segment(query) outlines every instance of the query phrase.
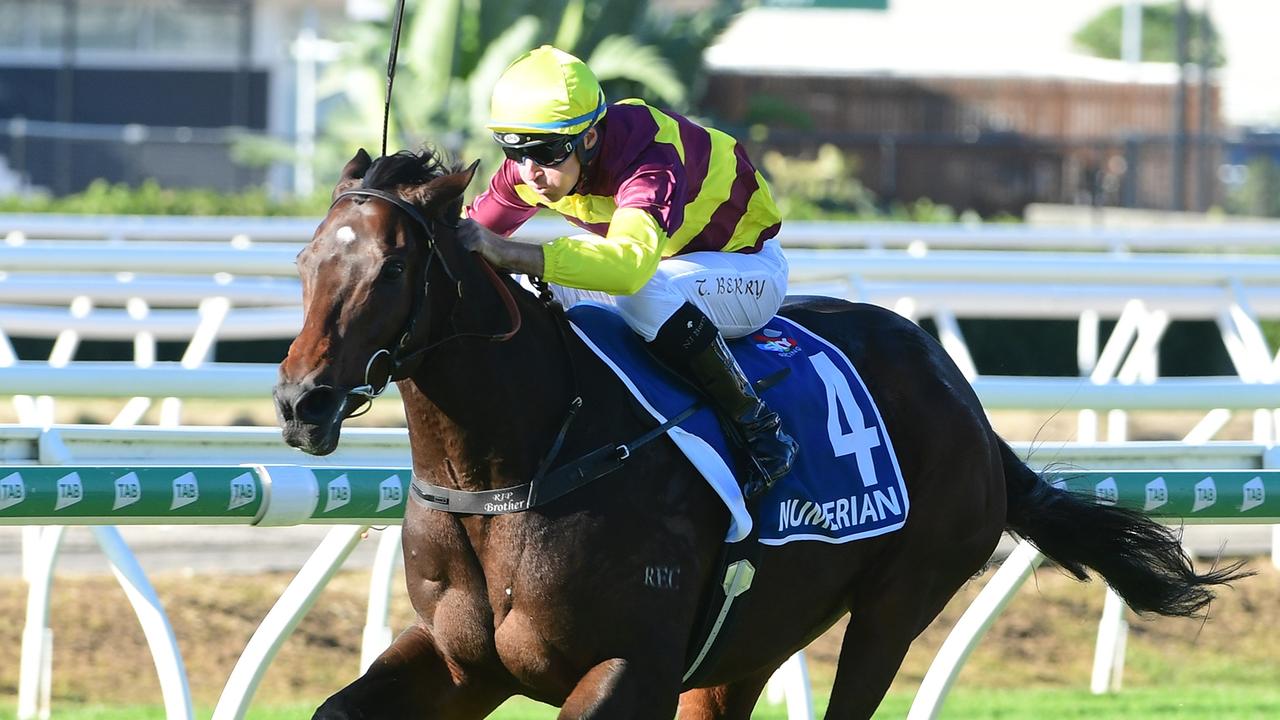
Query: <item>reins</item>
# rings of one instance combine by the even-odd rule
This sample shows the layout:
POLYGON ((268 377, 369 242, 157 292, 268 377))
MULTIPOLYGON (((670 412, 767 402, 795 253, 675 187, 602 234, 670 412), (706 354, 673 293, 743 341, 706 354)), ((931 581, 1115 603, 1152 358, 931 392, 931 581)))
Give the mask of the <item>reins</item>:
POLYGON ((478 261, 498 293, 510 320, 510 329, 503 333, 458 332, 422 347, 406 351, 416 331, 416 325, 431 283, 429 275, 432 264, 438 260, 445 274, 455 289, 460 300, 462 293, 462 284, 447 262, 435 241, 435 233, 431 222, 413 205, 393 193, 373 188, 358 188, 342 192, 334 200, 333 205, 349 196, 378 198, 390 203, 408 215, 424 232, 428 255, 422 274, 421 289, 415 288, 409 314, 405 326, 393 348, 380 348, 373 353, 366 365, 364 384, 351 389, 347 395, 362 397, 366 403, 381 395, 393 379, 408 362, 450 341, 465 338, 477 338, 495 342, 505 342, 515 336, 522 326, 522 316, 511 292, 499 278, 491 266, 482 258, 477 256, 478 261), (371 380, 375 362, 384 354, 388 356, 388 372, 380 385, 375 387, 371 380))
MULTIPOLYGON (((511 319, 511 329, 505 333, 494 335, 479 333, 458 333, 421 348, 402 354, 414 334, 415 326, 430 281, 428 277, 432 263, 438 259, 461 299, 462 291, 461 284, 438 249, 432 225, 415 206, 393 193, 371 188, 360 188, 343 191, 331 203, 330 209, 346 196, 376 197, 389 202, 403 211, 423 229, 430 254, 422 273, 422 292, 415 292, 406 327, 393 349, 381 348, 372 354, 366 365, 364 384, 351 389, 347 396, 363 397, 362 403, 369 403, 384 392, 398 371, 409 361, 451 340, 469 337, 477 337, 499 342, 507 341, 520 330, 522 319, 514 299, 491 266, 480 257, 479 261, 497 290, 511 319), (389 368, 385 380, 376 389, 370 378, 376 361, 384 354, 388 356, 389 368)), ((392 41, 389 48, 384 103, 384 116, 382 129, 381 156, 386 158, 391 103, 405 4, 404 0, 398 0, 392 28, 392 41)), ((354 413, 347 417, 359 416, 354 413)))
MULTIPOLYGON (((500 334, 488 334, 472 332, 456 333, 417 349, 405 352, 414 334, 416 322, 429 289, 431 264, 438 259, 446 275, 455 287, 458 299, 462 299, 462 285, 438 249, 432 225, 415 206, 395 194, 371 188, 345 190, 336 197, 330 207, 347 196, 375 197, 389 202, 403 211, 421 227, 425 235, 429 254, 422 272, 421 291, 415 290, 406 326, 394 348, 381 348, 374 352, 366 363, 364 384, 351 389, 347 397, 359 397, 371 407, 372 401, 383 393, 403 366, 411 360, 427 353, 450 341, 465 338, 480 338, 495 342, 505 342, 515 336, 522 326, 522 316, 512 294, 489 263, 477 254, 477 260, 498 292, 511 321, 511 330, 500 334), (384 354, 388 356, 388 372, 380 387, 375 388, 370 378, 375 362, 384 354)), ((551 447, 538 466, 526 500, 534 500, 533 489, 540 485, 561 449, 570 427, 583 403, 566 331, 567 317, 557 315, 549 287, 541 279, 533 278, 540 299, 551 312, 567 359, 572 388, 572 397, 566 415, 551 447)), ((577 475, 572 484, 587 482, 620 466, 630 454, 626 444, 613 448, 603 448, 553 473, 553 477, 568 479, 570 475, 577 475), (602 461, 605 450, 622 451, 619 456, 602 461)), ((381 156, 386 157, 391 101, 404 13, 405 0, 397 0, 388 59, 382 132, 381 156)), ((667 429, 662 427, 641 437, 639 444, 646 444, 667 429)), ((347 417, 354 417, 367 412, 366 408, 347 417)), ((568 489, 565 483, 555 483, 568 489)))
POLYGON ((392 95, 393 84, 398 55, 398 47, 400 40, 404 9, 404 0, 398 0, 396 14, 393 22, 392 35, 392 41, 389 51, 387 74, 384 102, 384 118, 382 130, 381 156, 386 156, 390 106, 392 95))
MULTIPOLYGON (((457 332, 422 347, 405 352, 415 334, 417 320, 430 287, 429 273, 433 262, 437 261, 462 300, 462 285, 439 249, 432 224, 415 206, 394 194, 378 189, 361 188, 344 191, 336 197, 333 204, 348 196, 380 198, 405 212, 424 232, 428 255, 419 289, 415 288, 409 316, 394 348, 378 348, 366 363, 365 383, 348 391, 348 397, 361 397, 361 403, 371 405, 373 400, 384 392, 396 374, 411 360, 454 340, 465 338, 477 338, 493 342, 507 342, 522 328, 522 315, 513 296, 491 265, 476 253, 476 258, 498 293, 510 319, 511 329, 502 333, 457 332), (388 356, 388 373, 381 386, 375 387, 369 379, 375 363, 384 354, 388 356)), ((538 465, 532 481, 515 490, 525 490, 519 506, 538 501, 536 488, 547 487, 552 491, 543 494, 544 502, 617 469, 629 457, 632 450, 651 441, 673 424, 687 417, 692 411, 630 443, 602 448, 553 472, 549 472, 583 403, 566 329, 567 321, 562 312, 558 315, 548 285, 536 277, 533 281, 539 292, 539 298, 550 313, 567 359, 572 395, 566 414, 551 446, 538 465)), ((466 494, 429 485, 426 492, 415 484, 414 489, 423 500, 439 497, 437 508, 448 509, 451 494, 454 499, 454 508, 473 506, 466 494)), ((513 497, 509 488, 495 492, 502 497, 513 497)), ((492 495, 487 495, 479 502, 493 504, 492 495)), ((358 417, 365 409, 347 416, 358 417)))

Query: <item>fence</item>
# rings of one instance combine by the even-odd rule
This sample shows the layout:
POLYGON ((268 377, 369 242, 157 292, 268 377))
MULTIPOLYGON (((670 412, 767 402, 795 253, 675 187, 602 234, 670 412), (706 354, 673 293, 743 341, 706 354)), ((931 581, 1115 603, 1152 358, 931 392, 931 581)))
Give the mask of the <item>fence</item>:
MULTIPOLYGON (((1271 354, 1258 319, 1280 317, 1280 260, 1256 251, 1280 248, 1280 224, 1101 232, 1007 227, 787 224, 794 291, 830 294, 889 306, 910 318, 933 318, 940 339, 989 408, 1079 409, 1079 442, 1036 458, 1098 468, 1211 468, 1216 471, 1280 466, 1274 447, 1280 432, 1280 354, 1271 354), (1080 330, 1076 352, 1081 378, 1010 378, 978 374, 957 317, 1074 318, 1080 330), (1175 318, 1213 319, 1238 375, 1232 378, 1159 378, 1155 353, 1168 322, 1175 318), (1125 440, 1125 410, 1191 408, 1208 411, 1180 443, 1097 443, 1097 411, 1109 411, 1108 440, 1125 440), (1253 410, 1254 443, 1209 442, 1236 410, 1253 410), (1252 253, 1244 258, 1203 252, 1227 247, 1252 253), (1100 327, 1104 316, 1118 320, 1104 343, 1100 327), (1050 248, 1069 252, 1052 255, 1025 251, 1050 248)), ((275 428, 179 428, 182 397, 268 397, 274 367, 209 362, 216 340, 292 337, 301 322, 292 256, 314 228, 314 219, 84 219, 11 215, 0 220, 8 232, 0 253, 0 395, 12 395, 25 427, 0 427, 0 464, 129 465, 135 472, 110 479, 112 511, 155 512, 133 495, 152 494, 149 465, 215 465, 246 457, 259 465, 228 471, 216 482, 226 485, 177 508, 198 514, 211 501, 243 523, 271 510, 266 498, 286 485, 263 482, 266 463, 294 464, 299 456, 280 442, 275 428), (130 398, 110 428, 50 427, 54 395, 130 398), (88 339, 133 340, 133 363, 75 362, 78 345, 88 339), (19 360, 8 337, 54 338, 46 362, 19 360), (155 362, 157 340, 187 341, 181 363, 155 362), (133 427, 154 397, 165 397, 160 427, 133 427)), ((404 468, 409 456, 404 431, 349 428, 334 456, 310 459, 312 476, 335 481, 342 468, 404 468)), ((335 527, 269 616, 274 633, 287 632, 350 548, 358 524, 335 527)), ((141 618, 160 610, 142 591, 148 585, 113 527, 94 527, 141 618)), ((29 532, 23 563, 34 577, 29 608, 47 604, 47 578, 56 559, 60 528, 29 532)), ((237 666, 216 718, 236 717, 253 692, 254 674, 237 666)), ((161 682, 172 717, 189 716, 189 695, 173 673, 161 682)), ((66 509, 91 509, 86 475, 64 482, 66 509)), ((987 625, 968 620, 968 640, 950 642, 955 669, 987 625)), ((248 668, 270 659, 275 641, 255 638, 241 662, 248 668)), ((47 636, 36 612, 23 639, 47 659, 47 636)), ((1011 593, 1022 569, 1037 560, 1021 548, 1001 583, 1011 593)), ((171 637, 153 629, 147 634, 157 658, 177 659, 171 637)), ((390 639, 383 620, 366 627, 365 655, 390 639)), ((0 518, 13 495, 12 470, 0 465, 0 518)), ((1115 642, 1100 642, 1097 667, 1119 668, 1115 642)), ((397 554, 380 546, 375 577, 388 576, 397 554)), ((530 239, 559 235, 561 223, 530 223, 530 239)), ((951 678, 931 671, 933 706, 939 705, 951 678)), ((1105 636, 1118 637, 1119 606, 1109 597, 1105 636)), ((33 696, 31 670, 24 670, 23 708, 32 709, 33 696)), ((385 614, 385 592, 374 583, 369 606, 385 614)), ((49 493, 57 512, 58 482, 74 471, 62 466, 49 493)), ((983 610, 988 624, 1007 594, 983 610)), ((299 522, 316 519, 299 510, 288 516, 299 522)), ((309 489, 293 499, 308 507, 309 489)), ((159 491, 174 493, 173 477, 159 491)))
MULTIPOLYGON (((241 523, 263 526, 308 523, 337 524, 287 588, 248 643, 229 678, 214 713, 215 720, 244 717, 258 683, 277 650, 348 555, 368 524, 394 525, 403 514, 409 476, 405 468, 253 466, 49 465, 55 454, 63 460, 102 462, 103 457, 70 451, 60 429, 48 429, 35 436, 5 433, 0 436, 28 449, 20 464, 43 458, 42 465, 8 464, 0 473, 0 524, 60 523, 44 529, 27 574, 30 585, 19 689, 19 718, 39 715, 41 687, 47 711, 52 634, 47 625, 50 584, 64 525, 95 524, 94 531, 141 622, 157 665, 168 718, 193 718, 190 693, 180 653, 166 615, 147 578, 112 525, 142 523, 184 524, 241 523)), ((1274 522, 1280 518, 1280 499, 1265 489, 1280 479, 1280 471, 1253 470, 1085 472, 1050 477, 1061 487, 1089 490, 1101 502, 1122 504, 1194 522, 1274 522)), ((926 676, 909 717, 934 718, 969 652, 1042 557, 1024 542, 1011 554, 953 630, 926 676)), ((390 531, 381 538, 376 561, 362 654, 363 668, 391 641, 386 611, 391 578, 398 551, 399 533, 390 531)), ((1119 602, 1109 595, 1095 655, 1095 690, 1117 684, 1123 660, 1124 626, 1119 602)), ((1132 462, 1203 463, 1216 454, 1166 443, 1138 447, 1096 446, 1071 456, 1071 460, 1108 459, 1124 465, 1122 450, 1132 462)), ((1254 446, 1216 447, 1217 463, 1259 467, 1277 464, 1275 450, 1254 446)), ((802 664, 787 688, 795 717, 811 712, 802 664)), ((79 428, 66 431, 94 437, 115 456, 129 453, 129 444, 110 442, 123 431, 79 428)), ((155 436, 147 447, 161 447, 155 436)))
MULTIPOLYGON (((194 718, 189 686, 172 628, 148 579, 113 526, 119 524, 245 524, 271 526, 311 523, 336 524, 258 628, 232 672, 213 717, 243 718, 257 685, 277 650, 370 525, 398 524, 403 515, 410 474, 405 468, 394 469, 184 465, 179 467, 137 466, 131 468, 10 466, 0 469, 0 524, 59 524, 42 530, 32 566, 25 571, 31 585, 19 683, 19 718, 31 718, 41 713, 40 688, 47 688, 52 637, 47 625, 50 584, 64 525, 91 525, 140 620, 159 673, 167 718, 194 718)), ((392 571, 398 549, 398 532, 384 535, 379 549, 362 654, 364 667, 391 642, 387 611, 392 571)))
MULTIPOLYGON (((1142 470, 1048 474, 1046 478, 1062 489, 1094 495, 1098 503, 1122 505, 1166 517, 1176 523, 1275 523, 1280 520, 1280 501, 1275 492, 1280 470, 1170 471, 1142 470), (1273 490, 1268 498, 1267 485, 1273 490)), ((1001 565, 951 631, 928 670, 908 714, 908 720, 931 720, 937 717, 948 692, 966 658, 1016 592, 1045 558, 1029 542, 1022 541, 1001 565)), ((1109 587, 1099 628, 1091 686, 1095 694, 1119 689, 1122 674, 1127 624, 1123 616, 1124 604, 1109 587)), ((1263 466, 1274 467, 1275 456, 1263 459, 1263 466)))
MULTIPOLYGON (((1237 222, 1180 227, 1122 228, 1030 227, 1020 224, 788 221, 779 238, 786 247, 813 248, 824 247, 881 249, 907 247, 995 249, 1096 251, 1271 249, 1280 248, 1280 221, 1237 222)), ((87 240, 193 242, 222 242, 246 249, 250 243, 303 242, 309 240, 319 223, 320 217, 233 217, 97 216, 11 213, 0 215, 0 226, 10 246, 36 240, 87 240)), ((548 240, 565 233, 569 226, 558 220, 534 218, 520 228, 520 237, 535 240, 548 240)))
MULTIPOLYGON (((1114 251, 1119 248, 1192 249, 1218 243, 1253 251, 1280 246, 1280 224, 1103 232, 1091 235, 1072 230, 1013 227, 788 225, 793 291, 832 295, 884 305, 914 319, 931 318, 946 349, 972 380, 980 376, 957 320, 968 317, 1069 318, 1078 321, 1077 366, 1092 384, 1154 382, 1160 343, 1171 320, 1213 320, 1239 378, 1246 383, 1272 383, 1280 371, 1280 355, 1271 354, 1258 319, 1280 317, 1280 261, 1271 256, 1114 251), (1040 246, 1076 249, 1066 255, 1012 250, 1040 246), (1101 319, 1114 317, 1118 322, 1103 344, 1101 319)), ((193 222, 162 219, 103 221, 11 216, 9 238, 0 249, 0 267, 0 366, 18 361, 6 337, 55 338, 48 364, 61 367, 71 361, 82 339, 134 340, 136 366, 154 366, 157 341, 189 341, 181 362, 186 369, 200 366, 210 358, 215 340, 290 338, 300 324, 299 291, 292 262, 296 240, 310 232, 311 221, 230 219, 193 222), (52 235, 82 238, 58 242, 33 239, 52 235), (158 244, 159 237, 201 239, 158 244)), ((1231 416, 1216 405, 1188 437, 1211 438, 1231 416)), ((1255 439, 1275 438, 1279 426, 1273 413, 1254 413, 1255 439)), ((28 398, 19 401, 24 419, 49 421, 50 399, 41 406, 28 398)), ((1085 412, 1080 417, 1081 438, 1097 438, 1097 414, 1085 412)), ((1126 435, 1124 414, 1111 413, 1108 439, 1121 440, 1126 435)), ((163 422, 177 424, 182 408, 177 398, 164 400, 163 422)), ((121 423, 146 409, 139 401, 122 410, 121 423)), ((530 237, 553 234, 557 225, 534 225, 530 237)))

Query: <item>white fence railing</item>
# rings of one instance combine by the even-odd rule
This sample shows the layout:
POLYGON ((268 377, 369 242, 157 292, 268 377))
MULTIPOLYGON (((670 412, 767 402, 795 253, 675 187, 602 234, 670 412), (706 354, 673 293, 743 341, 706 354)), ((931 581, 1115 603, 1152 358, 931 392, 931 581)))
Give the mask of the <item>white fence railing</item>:
MULTIPOLYGON (((1247 284, 1273 285, 1280 276, 1280 260, 1270 255, 1243 256, 1199 253, 1106 254, 1102 253, 1048 253, 1031 250, 1015 251, 954 250, 919 252, 794 248, 787 251, 793 279, 802 282, 856 278, 864 280, 1010 282, 1039 282, 1144 285, 1177 284, 1199 286, 1238 281, 1247 284)), ((156 273, 296 277, 294 259, 301 244, 236 246, 200 243, 122 243, 71 241, 43 241, 0 245, 0 266, 11 272, 77 273, 156 273)))
MULTIPOLYGON (((780 238, 787 247, 860 247, 872 249, 917 247, 948 248, 1067 250, 1098 252, 1203 249, 1274 249, 1280 246, 1280 222, 1231 223, 1177 227, 1117 228, 1042 227, 1016 224, 920 223, 858 223, 811 221, 788 221, 780 238)), ((83 239, 125 241, 234 241, 238 243, 302 242, 311 237, 321 218, 317 217, 277 218, 245 217, 91 216, 33 214, 0 214, 0 229, 15 242, 28 239, 83 239)), ((543 241, 564 234, 566 225, 558 220, 535 218, 522 227, 520 236, 543 241)))
MULTIPOLYGON (((965 317, 1075 318, 1079 323, 1078 366, 1095 384, 1155 381, 1160 340, 1171 321, 1185 319, 1214 320, 1240 379, 1249 383, 1273 383, 1280 375, 1280 354, 1270 351, 1259 325, 1260 318, 1280 318, 1280 258, 1267 254, 1061 253, 999 251, 923 251, 915 244, 908 251, 791 249, 791 289, 877 303, 912 318, 932 317, 944 346, 971 379, 979 376, 957 319, 965 317), (1102 344, 1099 329, 1102 318, 1118 318, 1117 326, 1102 344)), ((0 250, 0 366, 16 361, 6 336, 57 338, 50 365, 70 363, 78 341, 94 339, 134 340, 140 347, 138 365, 153 365, 155 341, 191 340, 184 366, 200 366, 216 339, 288 338, 296 332, 301 320, 293 259, 298 242, 156 242, 161 232, 177 233, 182 222, 148 219, 137 221, 143 241, 30 241, 17 229, 0 250)), ((1028 238, 1023 247, 1033 247, 1039 230, 1024 227, 942 228, 906 226, 869 231, 975 240, 990 235, 999 246, 1015 236, 1028 238)), ((1120 233, 1127 239, 1146 238, 1150 247, 1160 239, 1203 242, 1215 232, 1240 234, 1263 246, 1279 226, 1120 233)), ((185 225, 192 232, 178 237, 222 237, 237 221, 210 221, 210 227, 185 225)), ((1280 427, 1273 416, 1255 416, 1256 439, 1275 438, 1280 427)), ((275 239, 291 237, 287 222, 271 220, 260 234, 275 239)), ((1081 438, 1096 437, 1097 418, 1086 413, 1080 417, 1081 438)), ((1112 415, 1109 439, 1125 437, 1123 415, 1112 415)), ((822 225, 840 239, 869 230, 853 224, 840 230, 822 225)), ((1221 424, 1221 412, 1197 432, 1202 436, 1221 424)), ((115 235, 109 222, 97 234, 115 235)), ((1074 230, 1055 237, 1087 237, 1074 230)))
MULTIPOLYGON (((1280 466, 1274 447, 1280 435, 1280 354, 1268 347, 1258 320, 1280 316, 1280 224, 1230 225, 1184 229, 1086 230, 1002 226, 788 223, 782 238, 792 262, 792 292, 826 294, 887 306, 910 318, 932 318, 942 342, 990 409, 1078 410, 1078 443, 1038 447, 1033 463, 1070 462, 1084 467, 1253 468, 1280 466), (1078 320, 1078 378, 1005 378, 978 374, 957 319, 967 317, 1068 318, 1078 320), (1159 378, 1158 348, 1170 320, 1214 320, 1238 375, 1233 378, 1159 378), (1107 411, 1108 440, 1126 440, 1126 410, 1178 408, 1207 411, 1182 443, 1096 444, 1099 411, 1107 411), (1209 442, 1237 410, 1253 411, 1254 443, 1209 442), (1118 320, 1108 337, 1099 332, 1103 317, 1118 320), (1249 254, 1222 255, 1224 248, 1249 254)), ((296 333, 301 317, 293 257, 316 227, 317 219, 205 218, 80 218, 0 215, 0 395, 12 395, 23 423, 51 425, 54 396, 132 397, 113 424, 133 425, 154 397, 164 397, 161 425, 179 424, 182 397, 267 398, 275 368, 209 363, 216 340, 287 338, 296 333), (134 363, 86 363, 73 360, 81 340, 133 340, 134 363), (47 362, 19 361, 8 337, 55 338, 47 362), (188 342, 181 363, 157 363, 155 343, 166 339, 188 342)), ((217 464, 249 458, 258 463, 305 463, 322 466, 402 466, 409 462, 404 430, 347 429, 341 450, 327 458, 305 458, 282 444, 275 428, 0 427, 0 463, 217 464)), ((562 234, 565 224, 533 221, 521 235, 536 241, 562 234)), ((48 538, 23 545, 28 566, 51 559, 48 538)), ((102 529, 99 539, 110 555, 127 565, 132 556, 102 529)), ((313 583, 324 579, 328 560, 301 572, 313 583)), ((1109 597, 1106 634, 1114 639, 1118 613, 1109 597)), ((338 537, 321 555, 336 557, 348 541, 338 537)))
MULTIPOLYGON (((273 365, 253 363, 206 363, 194 368, 185 368, 178 362, 158 362, 142 368, 125 361, 87 361, 56 368, 42 362, 20 361, 6 367, 0 375, 0 395, 32 394, 62 396, 112 398, 179 395, 188 398, 269 398, 279 370, 273 365)), ((987 410, 1026 409, 1057 410, 1102 409, 1157 410, 1220 408, 1232 410, 1280 407, 1280 384, 1255 384, 1228 377, 1165 378, 1154 384, 1095 384, 1088 378, 989 376, 977 376, 971 383, 987 410)), ((393 385, 385 392, 388 397, 398 397, 398 389, 393 385)))
MULTIPOLYGON (((102 524, 137 518, 138 522, 240 522, 281 525, 309 522, 338 523, 312 555, 258 628, 231 673, 213 716, 218 720, 244 717, 258 683, 281 644, 349 554, 371 518, 393 526, 405 500, 407 438, 403 432, 380 430, 348 433, 341 451, 315 470, 273 465, 283 445, 274 431, 266 428, 237 429, 56 427, 41 429, 0 425, 0 494, 0 524, 55 521, 90 525, 140 619, 158 668, 167 715, 174 718, 193 718, 187 678, 171 625, 144 572, 116 529, 102 524), (253 458, 258 465, 226 466, 229 457, 253 458), (189 503, 175 513, 180 481, 189 503), (341 482, 343 493, 333 495, 333 484, 341 482), (116 472, 103 465, 129 466, 116 472)), ((1097 467, 1209 467, 1219 475, 1245 476, 1279 461, 1274 447, 1220 442, 1194 448, 1178 443, 1130 443, 1121 445, 1041 447, 1032 460, 1097 467)), ((48 712, 49 660, 53 635, 48 626, 49 594, 62 536, 61 525, 41 529, 23 565, 30 586, 20 674, 19 717, 26 720, 48 712)), ((966 657, 1040 557, 1025 544, 1013 553, 956 627, 926 677, 911 713, 912 718, 934 718, 966 657)), ((371 586, 361 665, 365 667, 392 639, 387 620, 387 600, 399 546, 398 532, 386 532, 380 541, 371 586)), ((1123 617, 1112 608, 1100 625, 1094 677, 1117 678, 1123 659, 1123 617)), ((794 719, 808 716, 811 706, 802 658, 789 663, 783 679, 794 719)), ((292 461, 301 457, 296 451, 285 449, 292 461)), ((1108 681, 1098 690, 1115 689, 1108 681)), ((1236 511, 1249 511, 1247 502, 1236 511)))

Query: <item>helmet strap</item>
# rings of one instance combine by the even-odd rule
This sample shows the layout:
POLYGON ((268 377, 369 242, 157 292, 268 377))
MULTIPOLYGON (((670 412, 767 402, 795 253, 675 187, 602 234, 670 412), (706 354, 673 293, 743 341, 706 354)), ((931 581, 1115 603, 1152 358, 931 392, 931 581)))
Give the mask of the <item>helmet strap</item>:
POLYGON ((579 160, 580 170, 578 180, 568 194, 576 194, 587 180, 588 172, 603 143, 603 123, 598 123, 594 126, 596 130, 596 143, 590 148, 585 147, 585 142, 578 143, 573 152, 579 160))

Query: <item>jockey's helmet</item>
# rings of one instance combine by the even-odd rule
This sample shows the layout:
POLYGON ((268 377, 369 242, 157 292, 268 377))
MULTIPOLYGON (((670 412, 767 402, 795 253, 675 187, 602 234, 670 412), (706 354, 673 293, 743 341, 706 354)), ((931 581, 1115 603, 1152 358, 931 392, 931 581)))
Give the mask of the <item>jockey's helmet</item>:
POLYGON ((517 161, 527 157, 544 166, 554 166, 566 160, 576 147, 581 136, 606 114, 605 96, 594 73, 577 57, 548 45, 544 45, 519 57, 501 75, 492 94, 490 120, 486 125, 508 156, 517 161))

